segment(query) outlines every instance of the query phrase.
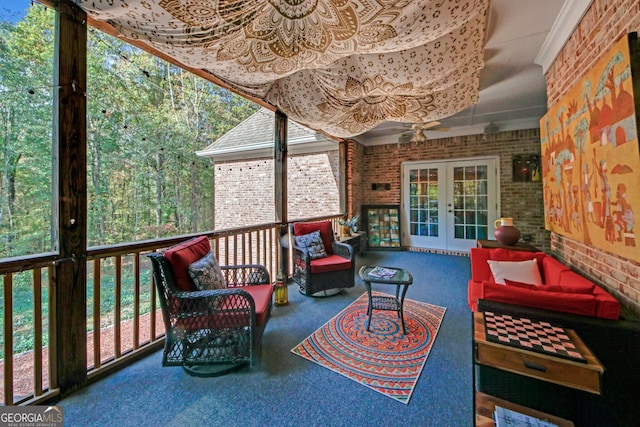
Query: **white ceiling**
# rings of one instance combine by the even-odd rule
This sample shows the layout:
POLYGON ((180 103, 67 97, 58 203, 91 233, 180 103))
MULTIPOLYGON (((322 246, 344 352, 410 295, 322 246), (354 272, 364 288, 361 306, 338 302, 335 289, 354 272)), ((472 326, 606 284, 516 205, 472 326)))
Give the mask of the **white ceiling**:
MULTIPOLYGON (((547 68, 593 0, 492 0, 489 13, 488 32, 484 57, 485 67, 481 70, 479 103, 450 117, 441 119, 442 127, 450 127, 449 131, 425 131, 425 135, 430 139, 482 133, 487 125, 497 125, 500 131, 534 128, 538 126, 540 118, 547 112, 546 82, 543 72, 543 65, 547 68)), ((400 133, 410 129, 411 125, 394 122, 386 122, 371 130, 354 138, 364 145, 377 145, 397 142, 400 133)))

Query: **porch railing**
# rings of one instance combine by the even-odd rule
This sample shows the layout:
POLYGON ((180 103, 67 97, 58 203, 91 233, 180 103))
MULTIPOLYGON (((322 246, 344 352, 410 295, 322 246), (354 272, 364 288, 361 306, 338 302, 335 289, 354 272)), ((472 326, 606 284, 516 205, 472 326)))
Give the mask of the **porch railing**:
MULTIPOLYGON (((151 266, 145 254, 161 250, 192 237, 204 235, 209 237, 215 255, 222 265, 256 263, 265 265, 274 279, 280 265, 280 229, 288 224, 273 223, 258 226, 216 231, 124 244, 89 248, 87 252, 87 368, 88 382, 100 377, 120 367, 161 348, 164 336, 164 326, 152 279, 151 266)), ((0 402, 5 405, 36 404, 50 399, 59 394, 55 373, 56 355, 55 346, 59 345, 53 332, 56 319, 49 308, 54 306, 55 291, 51 293, 53 269, 57 262, 62 262, 56 254, 43 254, 2 260, 0 264, 3 288, 2 297, 2 333, 0 344, 3 353, 0 362, 0 402)), ((332 220, 334 230, 338 230, 338 221, 342 214, 304 220, 332 220)))

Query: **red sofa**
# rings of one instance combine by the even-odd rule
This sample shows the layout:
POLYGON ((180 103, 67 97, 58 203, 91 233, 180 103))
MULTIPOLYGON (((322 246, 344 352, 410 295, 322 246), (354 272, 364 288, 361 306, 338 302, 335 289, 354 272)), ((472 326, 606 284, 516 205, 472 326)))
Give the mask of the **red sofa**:
POLYGON ((541 252, 514 251, 506 249, 472 248, 470 254, 472 276, 468 283, 468 302, 471 309, 477 312, 477 300, 482 299, 563 312, 609 319, 619 319, 620 305, 616 299, 596 284, 575 272, 551 256, 541 252), (537 286, 508 281, 504 285, 496 283, 489 265, 489 260, 498 261, 523 261, 535 259, 543 284, 537 286))

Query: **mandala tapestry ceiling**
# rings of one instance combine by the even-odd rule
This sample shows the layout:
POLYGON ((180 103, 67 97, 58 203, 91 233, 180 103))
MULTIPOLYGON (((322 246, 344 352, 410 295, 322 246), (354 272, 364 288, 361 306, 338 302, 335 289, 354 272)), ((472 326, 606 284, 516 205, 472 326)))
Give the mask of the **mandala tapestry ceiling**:
POLYGON ((307 126, 338 137, 351 137, 367 131, 384 121, 418 122, 434 120, 449 116, 476 103, 478 98, 479 73, 483 65, 483 53, 489 0, 355 0, 75 0, 96 21, 105 21, 116 29, 120 37, 141 41, 190 67, 205 70, 238 91, 260 98, 284 112, 289 118, 307 126))

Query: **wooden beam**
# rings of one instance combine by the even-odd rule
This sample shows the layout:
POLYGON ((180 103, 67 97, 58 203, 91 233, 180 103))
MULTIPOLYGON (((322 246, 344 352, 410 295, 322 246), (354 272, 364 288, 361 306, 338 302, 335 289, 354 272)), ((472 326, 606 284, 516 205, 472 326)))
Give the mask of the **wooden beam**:
POLYGON ((56 317, 55 336, 58 342, 55 369, 57 373, 58 384, 64 396, 87 382, 86 283, 87 206, 86 127, 86 70, 87 28, 85 12, 68 0, 60 0, 56 22, 54 87, 53 148, 53 220, 54 242, 59 251, 60 259, 53 271, 53 288, 50 292, 55 293, 55 304, 53 308, 56 317))

